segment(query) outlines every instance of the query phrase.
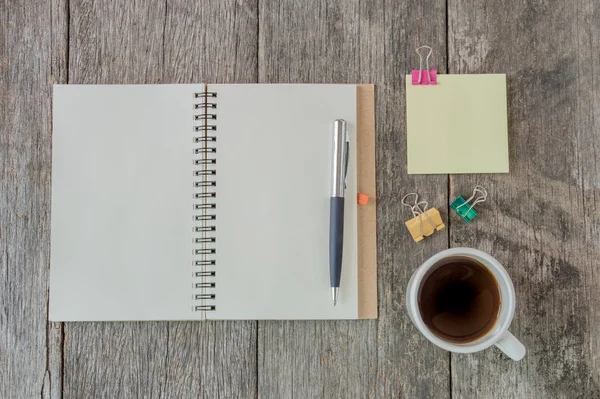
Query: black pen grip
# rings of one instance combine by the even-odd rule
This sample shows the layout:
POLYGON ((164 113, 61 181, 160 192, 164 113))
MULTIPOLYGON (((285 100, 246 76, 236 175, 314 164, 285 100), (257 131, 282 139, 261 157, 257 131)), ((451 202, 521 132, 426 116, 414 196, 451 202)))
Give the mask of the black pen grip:
POLYGON ((331 287, 339 287, 340 283, 342 263, 344 220, 344 197, 331 197, 330 202, 330 222, 329 251, 330 273, 330 283, 331 287))

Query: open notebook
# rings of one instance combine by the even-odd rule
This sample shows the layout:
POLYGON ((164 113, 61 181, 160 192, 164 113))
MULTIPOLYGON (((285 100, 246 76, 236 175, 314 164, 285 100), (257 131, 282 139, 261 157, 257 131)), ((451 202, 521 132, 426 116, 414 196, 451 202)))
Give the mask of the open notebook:
POLYGON ((269 85, 183 84, 177 85, 54 85, 50 305, 50 320, 61 321, 252 319, 351 319, 376 317, 375 204, 356 205, 357 190, 375 196, 373 90, 371 85, 269 85), (328 252, 329 208, 333 120, 346 119, 351 141, 345 208, 343 271, 338 305, 333 307, 329 285, 328 252))

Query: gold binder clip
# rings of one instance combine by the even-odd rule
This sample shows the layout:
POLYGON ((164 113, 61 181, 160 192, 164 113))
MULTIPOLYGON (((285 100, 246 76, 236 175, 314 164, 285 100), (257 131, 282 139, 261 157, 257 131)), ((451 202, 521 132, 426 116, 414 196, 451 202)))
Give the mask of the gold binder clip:
POLYGON ((418 201, 418 193, 409 193, 402 198, 402 204, 411 210, 413 218, 404 223, 405 224, 415 242, 419 242, 423 240, 425 236, 430 236, 436 231, 442 230, 445 226, 441 218, 439 211, 435 208, 427 209, 429 203, 425 201, 418 201), (411 196, 414 195, 414 205, 406 202, 407 197, 411 196))

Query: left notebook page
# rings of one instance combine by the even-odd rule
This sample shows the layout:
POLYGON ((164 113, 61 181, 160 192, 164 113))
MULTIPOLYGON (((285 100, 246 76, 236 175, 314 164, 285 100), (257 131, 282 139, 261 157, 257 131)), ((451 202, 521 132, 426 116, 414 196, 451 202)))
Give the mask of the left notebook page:
POLYGON ((184 85, 54 85, 53 116, 52 190, 50 300, 49 319, 55 321, 164 320, 203 319, 203 312, 192 312, 192 277, 189 266, 192 261, 193 153, 194 104, 199 101, 193 95, 204 91, 204 84, 184 85))

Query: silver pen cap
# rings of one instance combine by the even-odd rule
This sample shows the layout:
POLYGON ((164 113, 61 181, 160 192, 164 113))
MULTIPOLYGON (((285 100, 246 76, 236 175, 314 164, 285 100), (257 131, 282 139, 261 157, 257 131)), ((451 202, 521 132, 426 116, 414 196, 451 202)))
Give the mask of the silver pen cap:
POLYGON ((347 169, 348 156, 349 140, 346 125, 346 121, 342 119, 338 119, 334 121, 333 138, 333 145, 331 193, 331 197, 344 197, 345 181, 347 169))

